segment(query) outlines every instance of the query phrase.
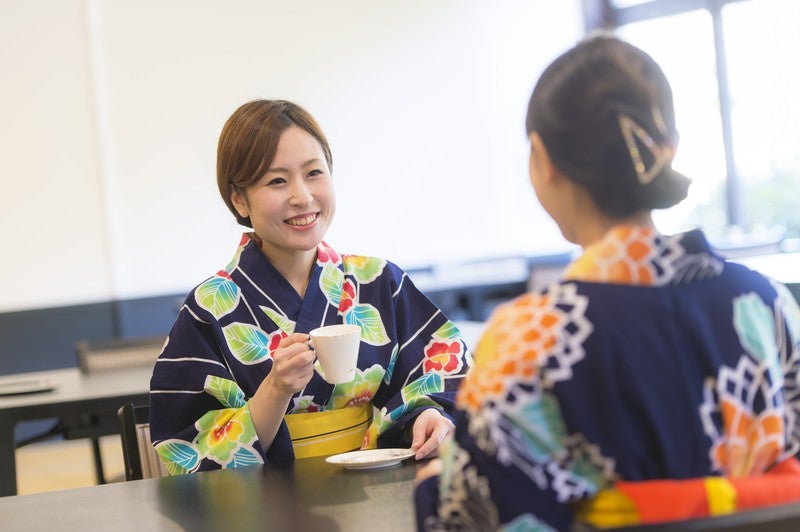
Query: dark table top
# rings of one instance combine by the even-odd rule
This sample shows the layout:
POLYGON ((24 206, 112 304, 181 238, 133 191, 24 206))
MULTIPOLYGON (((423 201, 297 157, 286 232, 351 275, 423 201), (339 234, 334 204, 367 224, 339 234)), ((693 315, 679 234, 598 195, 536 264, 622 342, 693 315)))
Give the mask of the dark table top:
POLYGON ((0 498, 0 513, 3 529, 16 531, 35 530, 81 531, 98 529, 115 530, 193 530, 368 531, 411 531, 415 529, 413 498, 413 480, 416 468, 413 458, 389 469, 349 470, 326 463, 323 458, 312 458, 285 465, 270 465, 198 473, 175 477, 134 481, 39 494, 0 498))

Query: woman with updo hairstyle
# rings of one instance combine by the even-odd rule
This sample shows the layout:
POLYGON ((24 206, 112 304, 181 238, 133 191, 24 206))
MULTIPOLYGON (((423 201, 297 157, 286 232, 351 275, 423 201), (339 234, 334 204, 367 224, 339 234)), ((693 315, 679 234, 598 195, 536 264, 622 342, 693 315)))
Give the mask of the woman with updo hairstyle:
POLYGON ((417 514, 419 530, 569 530, 573 527, 600 528, 698 518, 800 499, 800 400, 800 310, 787 288, 715 253, 699 229, 670 236, 657 231, 651 211, 675 205, 688 195, 689 180, 671 168, 678 140, 670 86, 659 66, 643 51, 615 37, 603 34, 589 37, 561 55, 544 70, 530 98, 526 126, 531 145, 529 174, 536 196, 567 239, 583 248, 555 283, 539 293, 526 294, 496 308, 476 349, 473 367, 457 393, 456 436, 417 476, 417 514))
POLYGON ((690 181, 672 169, 671 164, 678 138, 676 130, 671 88, 661 69, 642 51, 632 46, 620 46, 619 41, 609 38, 597 38, 591 46, 576 47, 574 56, 562 56, 542 75, 530 101, 526 123, 528 134, 537 133, 545 147, 554 166, 572 181, 586 189, 597 208, 608 217, 620 219, 645 211, 673 206, 686 197, 690 181))

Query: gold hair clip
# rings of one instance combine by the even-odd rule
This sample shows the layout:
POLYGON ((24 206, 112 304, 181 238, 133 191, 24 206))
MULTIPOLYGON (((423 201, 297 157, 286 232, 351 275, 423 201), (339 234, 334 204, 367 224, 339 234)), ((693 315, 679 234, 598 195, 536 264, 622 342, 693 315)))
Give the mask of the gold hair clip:
MULTIPOLYGON (((619 125, 640 184, 645 185, 649 184, 661 170, 671 162, 675 154, 675 150, 670 146, 659 146, 644 129, 626 114, 620 113, 618 117, 619 125), (653 158, 653 163, 649 169, 645 165, 638 147, 636 140, 649 150, 653 158)), ((666 129, 660 114, 657 110, 654 110, 657 126, 666 129)))

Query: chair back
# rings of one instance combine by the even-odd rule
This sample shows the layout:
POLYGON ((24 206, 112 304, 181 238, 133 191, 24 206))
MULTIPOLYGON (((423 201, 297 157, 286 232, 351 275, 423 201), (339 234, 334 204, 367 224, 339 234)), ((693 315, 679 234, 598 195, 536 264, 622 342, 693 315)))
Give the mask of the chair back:
POLYGON ((76 354, 78 365, 83 373, 140 366, 152 366, 163 348, 166 338, 165 336, 154 336, 129 339, 112 339, 97 341, 91 341, 81 340, 76 343, 76 354))
POLYGON ((149 413, 149 405, 136 406, 130 403, 122 406, 117 412, 121 427, 121 440, 124 460, 126 480, 135 480, 160 477, 168 475, 166 467, 160 459, 152 445, 150 436, 149 413))

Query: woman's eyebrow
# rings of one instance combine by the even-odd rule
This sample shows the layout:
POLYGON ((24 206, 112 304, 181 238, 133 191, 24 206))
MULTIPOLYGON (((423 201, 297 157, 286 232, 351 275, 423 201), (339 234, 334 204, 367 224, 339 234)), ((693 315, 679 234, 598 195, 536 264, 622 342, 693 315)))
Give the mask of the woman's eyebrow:
MULTIPOLYGON (((303 163, 300 167, 306 167, 312 165, 321 163, 322 160, 319 158, 312 158, 303 163)), ((271 167, 266 170, 267 173, 274 172, 288 172, 288 169, 281 167, 271 167)))

